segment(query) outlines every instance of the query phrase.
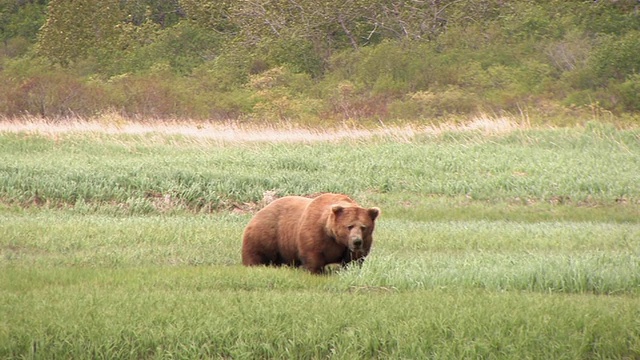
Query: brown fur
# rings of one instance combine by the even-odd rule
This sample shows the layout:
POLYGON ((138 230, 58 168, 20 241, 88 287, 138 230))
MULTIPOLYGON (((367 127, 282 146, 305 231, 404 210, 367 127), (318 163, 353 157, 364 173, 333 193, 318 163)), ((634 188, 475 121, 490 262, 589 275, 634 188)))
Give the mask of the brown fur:
POLYGON ((334 194, 324 194, 312 199, 296 196, 283 197, 271 203, 256 214, 245 228, 242 249, 242 261, 245 266, 262 265, 283 265, 302 266, 313 273, 323 273, 325 265, 335 263, 345 264, 355 261, 361 263, 370 251, 373 240, 372 235, 375 225, 375 220, 381 211, 377 208, 362 208, 346 195, 334 194))

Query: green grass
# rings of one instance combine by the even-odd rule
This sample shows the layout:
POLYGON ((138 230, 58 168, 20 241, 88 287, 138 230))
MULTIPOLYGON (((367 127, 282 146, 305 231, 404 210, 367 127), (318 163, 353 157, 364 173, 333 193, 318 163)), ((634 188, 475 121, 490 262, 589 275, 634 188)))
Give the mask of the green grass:
POLYGON ((333 280, 284 269, 247 269, 235 267, 218 267, 107 269, 58 269, 46 274, 26 273, 9 297, 3 295, 4 322, 11 326, 2 330, 2 354, 6 356, 48 358, 56 354, 66 357, 132 358, 199 357, 268 358, 284 357, 307 358, 453 358, 468 357, 523 358, 637 357, 640 344, 638 329, 639 302, 637 298, 619 297, 595 297, 587 295, 554 295, 535 293, 504 293, 473 290, 422 290, 406 292, 379 290, 343 292, 326 290, 326 284, 333 280))
MULTIPOLYGON (((478 288, 497 290, 527 290, 547 292, 613 294, 640 293, 640 223, 588 223, 580 222, 530 223, 482 220, 437 222, 389 218, 381 220, 376 232, 374 254, 361 269, 353 269, 340 273, 338 282, 331 284, 333 288, 345 290, 355 287, 389 287, 397 289, 478 288)), ((224 266, 238 265, 241 233, 250 216, 223 214, 190 216, 186 215, 113 217, 108 215, 84 215, 66 211, 30 211, 20 213, 7 213, 0 218, 4 225, 0 231, 3 264, 19 269, 25 266, 48 269, 52 267, 123 268, 146 266, 224 266)))
POLYGON ((522 202, 553 202, 579 204, 609 204, 617 202, 637 202, 640 197, 640 133, 636 130, 615 130, 602 126, 592 126, 585 129, 514 131, 505 134, 489 134, 479 131, 417 134, 400 142, 392 136, 378 136, 372 139, 354 138, 338 142, 300 143, 258 143, 221 145, 217 142, 177 135, 59 135, 54 137, 22 133, 6 133, 0 136, 0 198, 6 203, 28 204, 34 203, 52 206, 75 206, 93 211, 97 206, 119 204, 124 211, 145 213, 180 208, 201 211, 230 208, 238 204, 258 202, 268 189, 280 194, 308 194, 331 191, 361 196, 380 194, 417 198, 426 196, 467 197, 473 200, 522 202))
POLYGON ((307 143, 223 143, 175 135, 63 134, 56 137, 23 133, 0 133, 0 358, 115 358, 138 359, 185 358, 548 358, 640 358, 640 154, 638 131, 591 127, 586 129, 526 130, 496 134, 461 132, 417 135, 409 139, 385 136, 307 143), (383 211, 376 230, 374 250, 362 267, 334 271, 328 276, 315 276, 294 268, 246 268, 240 265, 241 231, 269 189, 281 194, 332 191, 349 193, 366 206, 380 206, 383 211))

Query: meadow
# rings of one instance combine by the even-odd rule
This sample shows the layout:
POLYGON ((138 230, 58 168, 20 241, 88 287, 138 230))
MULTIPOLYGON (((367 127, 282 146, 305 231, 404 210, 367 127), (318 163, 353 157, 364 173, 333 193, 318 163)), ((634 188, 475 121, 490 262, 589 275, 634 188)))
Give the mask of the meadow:
POLYGON ((158 359, 179 358, 509 358, 528 359, 640 358, 640 131, 594 123, 568 128, 533 128, 494 121, 459 127, 427 128, 331 129, 327 130, 218 127, 213 125, 118 127, 89 124, 74 126, 5 123, 0 126, 0 359, 91 358, 158 359), (376 229, 374 249, 362 268, 333 269, 328 276, 316 276, 291 268, 246 268, 240 265, 241 232, 253 213, 271 198, 291 194, 310 195, 323 192, 346 192, 364 206, 378 206, 383 210, 376 229))

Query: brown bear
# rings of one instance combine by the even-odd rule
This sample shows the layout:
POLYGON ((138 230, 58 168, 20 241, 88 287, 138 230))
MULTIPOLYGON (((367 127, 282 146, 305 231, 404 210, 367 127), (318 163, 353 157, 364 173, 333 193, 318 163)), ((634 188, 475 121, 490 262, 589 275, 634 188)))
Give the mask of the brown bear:
POLYGON ((302 266, 312 273, 323 273, 325 265, 336 263, 345 265, 353 261, 361 263, 370 251, 373 240, 372 236, 376 219, 381 212, 377 207, 363 208, 346 195, 326 193, 312 199, 298 196, 287 196, 274 201, 256 213, 244 230, 242 250, 242 261, 245 266, 262 265, 281 265, 302 266))

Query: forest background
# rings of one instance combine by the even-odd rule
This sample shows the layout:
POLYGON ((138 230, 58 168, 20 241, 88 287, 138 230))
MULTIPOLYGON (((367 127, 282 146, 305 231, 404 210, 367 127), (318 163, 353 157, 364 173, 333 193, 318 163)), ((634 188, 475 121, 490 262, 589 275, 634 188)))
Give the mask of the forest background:
POLYGON ((123 119, 180 119, 316 125, 348 124, 352 125, 407 122, 424 123, 467 119, 480 114, 517 117, 530 122, 558 125, 570 125, 592 120, 611 121, 626 125, 638 125, 640 115, 640 2, 634 0, 602 1, 416 0, 266 0, 218 1, 174 0, 0 0, 0 117, 34 116, 58 119, 76 117, 91 118, 114 114, 123 119))

